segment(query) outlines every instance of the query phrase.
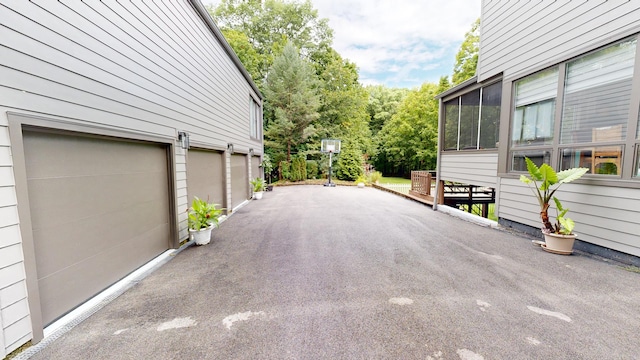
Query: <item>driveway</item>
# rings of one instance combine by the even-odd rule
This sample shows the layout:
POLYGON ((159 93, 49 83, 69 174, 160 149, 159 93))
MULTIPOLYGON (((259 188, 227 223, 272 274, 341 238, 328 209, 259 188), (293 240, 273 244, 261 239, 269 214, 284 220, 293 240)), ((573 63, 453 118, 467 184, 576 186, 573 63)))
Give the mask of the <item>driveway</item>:
POLYGON ((583 255, 564 256, 545 253, 523 236, 468 223, 414 202, 375 189, 350 187, 295 186, 278 188, 236 212, 215 231, 210 245, 188 248, 118 298, 34 355, 32 359, 479 359, 636 359, 640 348, 640 274, 624 270, 620 266, 583 255))

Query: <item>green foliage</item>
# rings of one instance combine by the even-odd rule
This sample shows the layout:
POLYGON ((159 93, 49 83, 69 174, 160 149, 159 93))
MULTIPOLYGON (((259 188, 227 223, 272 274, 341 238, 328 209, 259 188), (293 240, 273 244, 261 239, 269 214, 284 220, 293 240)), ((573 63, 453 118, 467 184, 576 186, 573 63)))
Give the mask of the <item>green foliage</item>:
POLYGON ((274 151, 285 153, 287 161, 290 161, 292 152, 298 152, 300 147, 315 131, 313 123, 318 117, 319 98, 317 94, 317 80, 314 72, 309 63, 300 58, 298 51, 292 44, 288 43, 285 47, 281 56, 277 57, 269 71, 265 84, 265 98, 274 112, 275 119, 269 124, 265 132, 265 144, 274 151))
POLYGON ((194 197, 191 208, 188 211, 188 225, 190 229, 197 230, 211 226, 218 226, 219 218, 221 216, 223 209, 217 209, 218 204, 209 203, 197 197, 194 197))
POLYGON ((376 168, 388 174, 404 174, 414 170, 427 170, 435 168, 437 156, 437 142, 438 102, 434 97, 440 92, 445 90, 434 84, 426 83, 421 88, 411 91, 401 104, 397 111, 379 132, 377 137, 378 147, 378 152, 375 159, 376 168))
POLYGON ((281 180, 290 180, 291 176, 291 164, 287 161, 281 161, 279 164, 279 176, 281 180))
POLYGON ((341 152, 338 157, 335 168, 336 168, 335 175, 340 180, 353 181, 363 174, 362 159, 362 154, 353 144, 343 142, 341 152))
POLYGON ((409 89, 399 88, 388 88, 383 85, 370 85, 365 88, 369 96, 367 105, 367 109, 370 119, 369 123, 371 132, 375 136, 397 111, 398 108, 409 92, 409 89))
POLYGON ((369 181, 372 183, 378 183, 382 178, 382 173, 378 171, 375 171, 369 174, 369 181))
POLYGON ((264 191, 264 190, 266 187, 266 182, 260 177, 258 177, 249 181, 253 189, 253 192, 257 192, 264 191))
POLYGON ((465 34, 465 38, 456 56, 456 61, 453 72, 452 81, 455 86, 474 76, 476 71, 478 59, 480 36, 480 17, 472 24, 471 30, 465 34))
POLYGON ((319 169, 318 162, 314 160, 307 160, 306 163, 307 178, 310 179, 314 179, 318 178, 318 173, 319 169))
POLYGON ((362 174, 358 176, 358 178, 353 182, 358 183, 362 183, 366 184, 370 183, 369 179, 363 174, 362 174))
POLYGON ((306 161, 305 157, 301 156, 298 156, 293 158, 291 165, 291 175, 289 180, 294 181, 302 181, 307 178, 306 161))
POLYGON ((231 30, 244 34, 246 40, 226 37, 230 44, 243 62, 253 78, 260 85, 265 78, 276 57, 280 55, 287 42, 293 43, 302 53, 308 59, 320 57, 327 51, 332 41, 333 33, 328 24, 328 19, 321 19, 309 0, 301 2, 294 1, 272 0, 259 1, 253 0, 223 0, 215 7, 210 7, 208 10, 225 35, 231 30), (248 43, 253 47, 253 51, 247 51, 237 46, 246 46, 248 43), (248 65, 244 62, 249 59, 248 65))
POLYGON ((529 158, 525 156, 525 160, 529 176, 523 175, 520 176, 520 181, 528 185, 536 197, 541 209, 540 215, 545 231, 553 233, 571 233, 574 225, 572 220, 564 217, 568 210, 563 208, 559 200, 553 196, 562 184, 571 182, 580 178, 590 169, 586 168, 573 168, 561 171, 556 173, 552 167, 545 163, 539 167, 529 158), (553 197, 558 213, 557 219, 558 221, 554 226, 549 220, 548 214, 549 202, 553 197))

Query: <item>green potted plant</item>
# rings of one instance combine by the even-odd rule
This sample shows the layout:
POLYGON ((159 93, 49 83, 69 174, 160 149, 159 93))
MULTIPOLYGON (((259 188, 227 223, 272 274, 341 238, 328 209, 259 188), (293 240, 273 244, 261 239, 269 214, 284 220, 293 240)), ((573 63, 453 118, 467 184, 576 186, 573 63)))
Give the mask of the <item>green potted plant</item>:
POLYGON ((194 197, 191 208, 188 211, 188 221, 189 231, 197 245, 204 245, 209 243, 211 238, 211 233, 214 227, 218 225, 219 219, 222 214, 223 209, 218 209, 216 204, 210 203, 197 197, 194 197))
POLYGON ((253 187, 254 199, 258 200, 262 198, 264 190, 266 185, 265 180, 260 177, 258 177, 250 181, 251 186, 253 187))
POLYGON ((565 254, 571 254, 574 241, 577 236, 573 231, 575 225, 574 221, 566 217, 566 215, 569 209, 564 208, 558 198, 554 196, 559 187, 563 184, 571 182, 583 176, 589 170, 586 168, 573 168, 561 171, 556 173, 552 167, 547 164, 543 164, 539 167, 528 158, 524 158, 526 163, 529 176, 521 175, 519 180, 529 186, 536 197, 540 206, 540 215, 543 226, 542 229, 545 239, 544 249, 554 253, 565 254), (552 224, 549 218, 548 212, 552 198, 555 204, 557 212, 556 223, 552 224))

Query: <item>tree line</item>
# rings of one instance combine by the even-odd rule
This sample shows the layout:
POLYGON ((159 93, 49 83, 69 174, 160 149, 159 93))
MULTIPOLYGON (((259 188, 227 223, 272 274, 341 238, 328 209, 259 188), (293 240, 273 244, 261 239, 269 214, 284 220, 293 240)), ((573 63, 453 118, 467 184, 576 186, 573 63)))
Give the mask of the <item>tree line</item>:
POLYGON ((404 175, 413 170, 434 169, 436 163, 438 104, 435 95, 474 75, 477 56, 479 19, 472 27, 458 53, 451 84, 445 75, 438 84, 426 83, 415 89, 389 88, 383 85, 365 86, 360 85, 357 66, 332 48, 333 32, 326 19, 320 19, 310 0, 301 2, 278 0, 222 0, 220 4, 207 8, 217 24, 264 96, 264 127, 265 151, 279 177, 298 180, 326 175, 327 155, 320 153, 320 139, 333 138, 342 140, 342 150, 334 164, 336 178, 352 181, 361 176, 367 162, 385 174, 404 175))

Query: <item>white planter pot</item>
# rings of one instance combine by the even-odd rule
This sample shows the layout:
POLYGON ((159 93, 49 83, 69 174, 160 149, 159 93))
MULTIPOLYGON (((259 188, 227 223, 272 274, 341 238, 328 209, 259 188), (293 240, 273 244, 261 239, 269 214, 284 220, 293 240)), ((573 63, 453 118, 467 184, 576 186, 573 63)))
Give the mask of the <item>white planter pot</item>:
POLYGON ((211 234, 214 226, 210 226, 210 227, 198 230, 195 230, 189 229, 190 234, 192 235, 196 245, 205 245, 209 243, 211 239, 211 234))
POLYGON ((551 233, 544 233, 545 240, 545 244, 542 246, 544 250, 557 254, 568 255, 573 252, 573 245, 575 240, 577 236, 576 234, 566 235, 551 233))
POLYGON ((358 188, 364 188, 365 186, 365 184, 363 182, 359 182, 357 185, 358 188))
POLYGON ((263 191, 258 191, 260 192, 254 192, 254 196, 252 197, 257 200, 262 199, 263 195, 263 191))

